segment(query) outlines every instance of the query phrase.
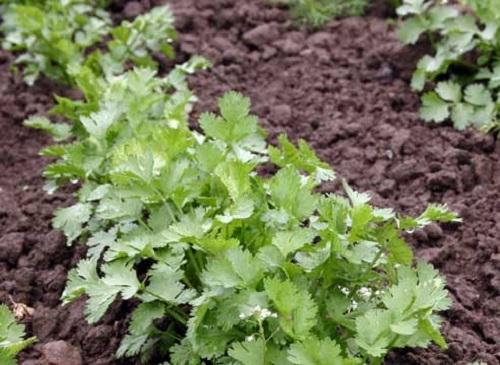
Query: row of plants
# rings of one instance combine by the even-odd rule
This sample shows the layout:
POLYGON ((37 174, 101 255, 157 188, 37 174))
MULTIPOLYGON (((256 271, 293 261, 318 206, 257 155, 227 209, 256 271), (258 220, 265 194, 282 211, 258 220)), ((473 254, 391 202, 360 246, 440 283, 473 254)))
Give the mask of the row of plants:
MULTIPOLYGON (((451 118, 456 128, 461 129, 471 125, 486 131, 493 131, 499 128, 500 46, 500 0, 461 0, 468 8, 440 0, 405 0, 391 2, 402 19, 399 34, 401 41, 406 44, 414 44, 425 37, 435 50, 435 55, 426 55, 419 62, 412 79, 412 88, 419 92, 431 88, 435 89, 423 93, 421 115, 425 121, 442 122, 451 118)), ((82 65, 88 66, 95 72, 109 75, 122 73, 127 60, 131 60, 137 65, 155 68, 155 62, 149 52, 161 52, 170 58, 173 54, 172 43, 175 39, 175 32, 171 27, 171 14, 165 14, 162 8, 139 17, 133 22, 123 22, 119 27, 112 27, 109 14, 102 9, 108 3, 102 0, 40 1, 20 1, 4 0, 3 23, 0 29, 5 35, 3 48, 21 53, 16 62, 22 69, 27 83, 32 84, 42 73, 60 82, 72 85, 80 72, 82 65), (104 36, 109 36, 113 39, 106 43, 107 53, 96 47, 104 36), (89 56, 88 49, 94 49, 89 56)), ((319 26, 333 17, 351 15, 361 15, 368 4, 368 0, 271 0, 290 7, 293 15, 300 20, 314 26, 319 26)))
MULTIPOLYGON (((159 77, 152 52, 162 52, 171 57, 175 33, 169 8, 161 7, 113 28, 101 2, 74 0, 27 1, 7 3, 4 9, 4 46, 21 53, 17 60, 29 83, 42 74, 80 89, 84 96, 80 101, 58 96, 51 114, 66 121, 55 123, 43 116, 30 117, 25 125, 49 132, 57 143, 44 149, 41 153, 56 160, 44 169, 48 193, 66 184, 78 184, 75 204, 58 210, 52 224, 66 234, 68 244, 86 244, 88 256, 71 271, 62 298, 65 304, 86 295, 85 316, 90 323, 97 323, 116 299, 140 302, 132 316, 128 334, 123 340, 116 356, 140 356, 145 363, 167 359, 165 364, 180 365, 210 364, 281 365, 381 364, 385 355, 393 348, 428 346, 432 341, 445 349, 438 313, 451 305, 443 278, 428 264, 415 261, 402 233, 418 230, 433 222, 456 222, 460 219, 442 205, 430 205, 418 218, 397 215, 393 210, 371 206, 369 194, 356 192, 343 180, 343 193, 318 194, 320 185, 335 178, 330 166, 319 159, 304 140, 295 145, 282 135, 277 146, 268 145, 257 118, 250 114, 250 100, 232 91, 219 98, 219 113, 203 113, 198 120, 199 129, 189 128, 188 119, 195 98, 188 88, 185 76, 209 65, 199 56, 159 77), (43 16, 26 18, 27 10, 36 15, 38 9, 43 16), (273 174, 258 173, 272 168, 273 174)), ((0 346, 21 340, 21 331, 16 338, 4 336, 0 316, 0 346)), ((10 317, 5 313, 7 328, 14 328, 10 317)))
POLYGON ((112 26, 110 14, 103 9, 109 2, 104 0, 2 0, 2 22, 0 30, 4 35, 2 45, 4 49, 15 52, 18 56, 14 64, 20 67, 26 82, 31 86, 42 74, 65 85, 83 87, 79 84, 86 81, 80 79, 89 72, 104 77, 122 74, 130 63, 142 67, 157 68, 157 63, 151 54, 160 53, 172 59, 174 53, 172 44, 176 38, 176 33, 173 27, 173 16, 167 7, 158 7, 136 18, 132 22, 124 21, 116 27, 112 26))
POLYGON ((314 27, 320 27, 333 18, 344 16, 362 16, 369 3, 369 0, 270 0, 272 4, 283 5, 289 8, 293 17, 301 23, 314 27))

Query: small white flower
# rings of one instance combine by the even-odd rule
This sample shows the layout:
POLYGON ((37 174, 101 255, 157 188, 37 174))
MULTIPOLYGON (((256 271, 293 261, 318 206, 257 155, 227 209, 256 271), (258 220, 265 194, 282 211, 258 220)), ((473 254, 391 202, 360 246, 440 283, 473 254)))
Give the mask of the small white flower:
POLYGON ((253 335, 249 335, 251 336, 247 336, 246 339, 247 342, 251 342, 255 340, 255 336, 253 335))
POLYGON ((348 312, 351 312, 357 309, 358 307, 358 302, 354 300, 352 300, 350 306, 348 308, 348 312))
POLYGON ((240 320, 244 320, 249 318, 250 317, 254 317, 259 320, 262 321, 270 317, 277 318, 277 314, 273 312, 266 308, 263 308, 259 305, 254 306, 256 307, 251 308, 249 312, 245 313, 240 313, 239 316, 240 320))
POLYGON ((260 311, 259 316, 260 320, 264 320, 268 317, 271 316, 272 312, 265 308, 260 311))
POLYGON ((346 296, 348 296, 350 294, 350 290, 346 287, 340 287, 340 289, 341 293, 342 293, 346 296))
POLYGON ((367 287, 363 287, 358 290, 358 295, 362 297, 365 300, 369 300, 372 295, 372 289, 367 287))

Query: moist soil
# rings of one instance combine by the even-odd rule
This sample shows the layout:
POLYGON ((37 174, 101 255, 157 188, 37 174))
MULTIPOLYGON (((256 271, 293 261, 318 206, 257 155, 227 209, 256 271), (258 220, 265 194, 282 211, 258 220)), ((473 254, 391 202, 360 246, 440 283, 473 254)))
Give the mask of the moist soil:
MULTIPOLYGON (((418 257, 430 261, 446 276, 454 307, 444 313, 444 332, 450 346, 444 353, 436 348, 394 351, 387 359, 386 364, 466 364, 480 359, 489 365, 500 364, 499 328, 500 255, 498 251, 500 236, 500 143, 496 138, 470 130, 459 132, 447 124, 433 125, 424 123, 418 118, 419 98, 410 90, 408 77, 426 45, 409 50, 399 44, 392 25, 386 20, 387 10, 375 4, 366 17, 335 20, 315 31, 296 25, 284 9, 271 6, 263 0, 171 0, 179 33, 178 62, 200 53, 213 61, 213 68, 190 77, 190 85, 199 99, 193 114, 193 122, 201 111, 215 110, 217 98, 228 89, 240 91, 252 99, 253 109, 273 142, 279 133, 287 133, 291 139, 306 139, 322 158, 333 166, 337 174, 359 190, 371 192, 375 204, 410 214, 419 214, 429 202, 446 203, 463 217, 463 224, 432 225, 408 238, 418 257)), ((117 302, 98 326, 90 326, 83 320, 83 301, 62 307, 59 299, 69 270, 84 254, 84 247, 66 247, 64 236, 50 227, 54 209, 71 202, 71 188, 48 196, 44 191, 41 171, 47 162, 37 152, 51 141, 39 132, 22 127, 22 120, 33 114, 46 114, 52 105, 52 93, 71 95, 71 91, 44 80, 29 88, 10 69, 14 58, 11 53, 0 51, 0 302, 11 303, 11 299, 34 308, 34 314, 24 319, 29 334, 37 336, 40 342, 20 355, 20 365, 139 364, 139 360, 117 361, 112 358, 126 327, 133 304, 117 302)), ((115 18, 132 17, 158 3, 146 1, 114 3, 115 18)), ((331 184, 324 191, 334 191, 338 186, 331 184)))

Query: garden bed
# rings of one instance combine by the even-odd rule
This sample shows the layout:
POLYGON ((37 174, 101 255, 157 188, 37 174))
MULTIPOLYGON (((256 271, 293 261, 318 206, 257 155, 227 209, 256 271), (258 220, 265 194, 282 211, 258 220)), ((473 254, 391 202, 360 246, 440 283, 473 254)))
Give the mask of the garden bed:
MULTIPOLYGON (((388 357, 387 364, 465 364, 479 359, 491 365, 500 364, 499 327, 500 257, 498 251, 500 236, 500 144, 494 137, 470 130, 460 132, 447 125, 425 125, 418 117, 419 99, 408 86, 408 78, 420 55, 401 46, 385 16, 385 9, 373 8, 365 18, 350 18, 331 22, 315 33, 295 26, 285 10, 267 5, 265 1, 207 0, 170 0, 177 19, 176 25, 180 34, 178 58, 183 60, 200 53, 213 61, 213 68, 190 77, 190 86, 199 99, 193 117, 202 111, 215 109, 217 97, 227 90, 237 90, 251 98, 254 113, 258 115, 271 140, 284 131, 292 139, 303 138, 309 142, 319 155, 355 188, 372 193, 376 204, 407 213, 420 213, 429 202, 446 203, 464 219, 461 225, 431 226, 410 238, 418 256, 429 261, 446 276, 454 307, 445 313, 444 333, 449 343, 446 353, 434 348, 395 353, 388 357)), ((36 154, 50 139, 21 125, 28 115, 46 112, 52 104, 52 93, 70 93, 44 80, 29 88, 9 70, 14 56, 1 50, 0 57, 0 218, 0 302, 9 302, 10 298, 34 308, 34 316, 25 320, 29 334, 38 336, 39 344, 21 354, 21 364, 41 364, 49 342, 63 340, 75 346, 85 364, 118 364, 113 355, 124 333, 132 304, 117 303, 98 326, 88 326, 83 318, 83 301, 61 308, 59 299, 68 271, 83 255, 83 247, 66 247, 63 235, 51 229, 51 219, 54 209, 70 199, 70 191, 46 195, 40 173, 46 161, 36 154)), ((149 0, 140 4, 125 6, 124 15, 132 15, 152 5, 149 0)), ((119 14, 123 6, 116 5, 119 14)))

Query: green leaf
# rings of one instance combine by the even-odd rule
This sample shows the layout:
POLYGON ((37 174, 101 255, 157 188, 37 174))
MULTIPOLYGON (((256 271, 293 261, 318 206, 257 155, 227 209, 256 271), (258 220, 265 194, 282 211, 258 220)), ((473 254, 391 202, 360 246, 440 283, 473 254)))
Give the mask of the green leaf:
POLYGON ((227 189, 232 199, 235 201, 249 193, 250 189, 250 181, 249 174, 251 173, 253 166, 239 161, 226 161, 218 166, 215 170, 215 175, 219 177, 227 189))
POLYGON ((195 353, 193 347, 186 338, 179 344, 177 344, 171 347, 170 352, 170 360, 173 365, 200 365, 201 361, 200 356, 195 353))
POLYGON ((235 220, 239 220, 246 219, 251 217, 254 211, 254 201, 248 198, 243 198, 240 200, 235 202, 235 203, 224 210, 224 214, 215 216, 217 220, 225 224, 228 224, 235 220))
POLYGON ((228 351, 229 356, 238 361, 244 365, 266 365, 266 345, 263 339, 258 338, 257 340, 251 341, 233 343, 232 347, 228 351))
POLYGON ((101 279, 97 273, 97 264, 95 260, 82 260, 76 269, 71 270, 68 275, 68 284, 62 295, 65 304, 85 294, 89 296, 85 310, 85 317, 89 323, 95 323, 100 320, 120 292, 124 299, 130 299, 137 293, 141 285, 137 278, 135 271, 130 267, 119 261, 103 265, 101 269, 105 277, 101 279))
POLYGON ((16 319, 7 306, 0 304, 0 360, 3 365, 15 365, 17 362, 15 358, 17 354, 27 347, 33 344, 36 340, 35 338, 25 339, 25 329, 24 325, 18 324, 16 323, 16 319))
POLYGON ((417 320, 415 319, 408 319, 410 320, 403 321, 393 324, 390 325, 390 327, 391 331, 397 334, 402 335, 408 336, 412 335, 416 332, 417 328, 417 320))
POLYGON ((202 275, 202 281, 208 286, 214 287, 219 286, 226 288, 239 287, 250 287, 259 281, 263 273, 263 269, 260 261, 249 252, 240 248, 227 250, 223 255, 208 261, 206 268, 202 275))
POLYGON ((331 245, 329 241, 322 247, 317 247, 317 245, 312 249, 297 253, 294 258, 298 265, 303 268, 307 272, 312 272, 317 268, 325 263, 330 258, 331 252, 331 245))
POLYGON ((278 140, 281 148, 279 149, 269 145, 269 155, 272 162, 281 167, 291 165, 310 174, 316 174, 318 181, 324 181, 333 180, 335 175, 328 164, 323 162, 318 158, 313 150, 307 144, 304 140, 299 140, 299 148, 296 148, 288 139, 285 135, 279 135, 278 140))
POLYGON ((405 241, 405 240, 400 237, 399 232, 391 225, 385 226, 385 228, 381 237, 380 237, 383 241, 387 242, 387 246, 389 257, 391 261, 398 264, 409 265, 413 262, 413 253, 411 249, 405 241))
POLYGON ((428 92, 422 96, 422 105, 420 113, 423 120, 427 121, 442 122, 450 116, 449 105, 444 101, 434 92, 428 92))
POLYGON ((205 217, 206 213, 202 206, 192 211, 188 214, 182 216, 179 222, 173 223, 168 229, 175 234, 185 238, 201 238, 209 231, 212 226, 212 220, 205 217))
POLYGON ((419 14, 425 11, 427 6, 426 7, 425 0, 403 0, 401 5, 396 9, 398 15, 403 16, 414 14, 419 14))
POLYGON ((312 241, 316 233, 308 229, 296 229, 292 231, 287 231, 279 232, 275 235, 272 242, 280 251, 284 257, 288 256, 291 253, 293 253, 300 249, 305 245, 312 242, 312 241))
POLYGON ((28 127, 41 130, 49 134, 53 137, 55 141, 62 141, 68 139, 71 135, 71 126, 67 124, 61 123, 53 123, 48 119, 44 117, 34 116, 24 121, 23 124, 28 127))
POLYGON ((244 97, 240 94, 235 92, 228 92, 219 100, 219 108, 222 114, 222 118, 209 113, 203 114, 200 118, 200 124, 207 136, 229 143, 235 143, 240 141, 249 136, 258 132, 257 119, 249 114, 250 100, 244 97))
POLYGON ((288 351, 288 359, 292 364, 301 365, 340 365, 359 364, 360 362, 353 358, 347 359, 342 356, 340 346, 334 341, 327 337, 321 340, 314 338, 309 338, 299 343, 293 343, 288 351))
POLYGON ((444 82, 439 82, 437 85, 435 90, 438 95, 444 100, 452 102, 460 102, 462 97, 461 88, 459 84, 449 81, 444 82))
POLYGON ((459 10, 452 6, 434 6, 429 11, 429 17, 433 28, 440 28, 445 26, 447 20, 452 19, 459 16, 459 10))
POLYGON ((107 132, 111 125, 116 122, 121 114, 119 110, 116 106, 111 105, 99 111, 100 112, 93 113, 88 117, 82 116, 80 120, 84 127, 90 135, 98 139, 102 139, 105 138, 107 132))
POLYGON ((445 339, 441 334, 428 319, 421 319, 418 323, 418 327, 437 344, 440 348, 444 350, 448 347, 445 339))
POLYGON ((430 204, 420 216, 415 219, 416 226, 413 226, 417 228, 422 228, 427 225, 433 222, 460 222, 462 221, 458 214, 448 209, 447 205, 434 204, 430 204))
POLYGON ((303 186, 299 174, 295 168, 290 166, 280 170, 272 179, 270 185, 270 189, 272 198, 279 208, 283 208, 286 212, 300 220, 311 215, 315 208, 317 203, 317 199, 307 186, 303 186))
POLYGON ((231 239, 217 238, 207 237, 197 241, 195 244, 203 250, 211 254, 215 255, 220 254, 230 249, 238 247, 240 243, 237 239, 231 239))
POLYGON ((274 278, 272 279, 265 279, 264 284, 265 290, 277 310, 281 328, 289 335, 295 339, 302 340, 308 337, 312 328, 314 327, 317 321, 317 317, 318 308, 308 292, 304 290, 299 290, 291 281, 281 281, 278 279, 274 278))
POLYGON ((129 326, 129 334, 126 335, 122 341, 116 355, 118 357, 138 355, 146 342, 152 335, 154 330, 154 320, 164 317, 165 309, 164 305, 158 302, 151 302, 149 303, 141 303, 133 313, 131 322, 129 326))
POLYGON ((411 88, 414 90, 418 91, 422 91, 424 88, 426 80, 426 71, 419 68, 417 68, 414 72, 412 76, 411 83, 411 88))
POLYGON ((474 109, 471 105, 463 103, 458 103, 452 106, 451 117, 455 127, 459 130, 463 130, 470 124, 474 117, 474 109))
POLYGON ((100 202, 96 209, 96 214, 100 219, 107 220, 117 220, 121 219, 125 220, 139 217, 143 207, 143 205, 140 200, 136 199, 122 199, 116 196, 110 196, 100 201, 100 202))
POLYGON ((87 223, 90 218, 92 211, 92 205, 90 204, 78 203, 67 208, 62 208, 57 210, 53 219, 53 224, 54 228, 63 230, 63 231, 67 238, 68 245, 72 243, 75 239, 79 237, 83 231, 83 224, 87 223))
POLYGON ((136 273, 131 267, 125 265, 121 262, 117 261, 109 264, 104 265, 101 269, 104 273, 104 277, 102 280, 103 284, 116 289, 121 293, 123 299, 129 299, 133 297, 138 291, 142 284, 138 281, 136 273))
POLYGON ((371 199, 370 195, 366 193, 362 193, 354 191, 348 184, 346 180, 344 180, 346 179, 342 180, 342 186, 344 189, 353 207, 356 208, 361 207, 361 209, 365 209, 367 204, 371 199))
POLYGON ((485 86, 481 84, 473 84, 468 86, 465 90, 465 100, 469 103, 478 106, 485 106, 490 104, 493 102, 491 94, 489 90, 487 90, 485 86))
POLYGON ((184 273, 179 270, 175 271, 167 265, 157 264, 149 272, 149 284, 146 288, 146 296, 152 296, 152 299, 160 299, 170 304, 183 304, 188 302, 196 296, 196 292, 193 290, 186 290, 185 285, 181 282, 184 277, 184 273))
POLYGON ((390 311, 378 309, 373 309, 366 312, 364 315, 357 317, 356 322, 356 343, 359 346, 370 355, 377 358, 386 354, 391 340, 390 333, 391 314, 390 311))
POLYGON ((398 31, 398 36, 402 43, 407 44, 413 44, 417 42, 421 34, 428 30, 428 25, 424 19, 415 17, 416 18, 411 18, 405 21, 401 26, 398 31))

